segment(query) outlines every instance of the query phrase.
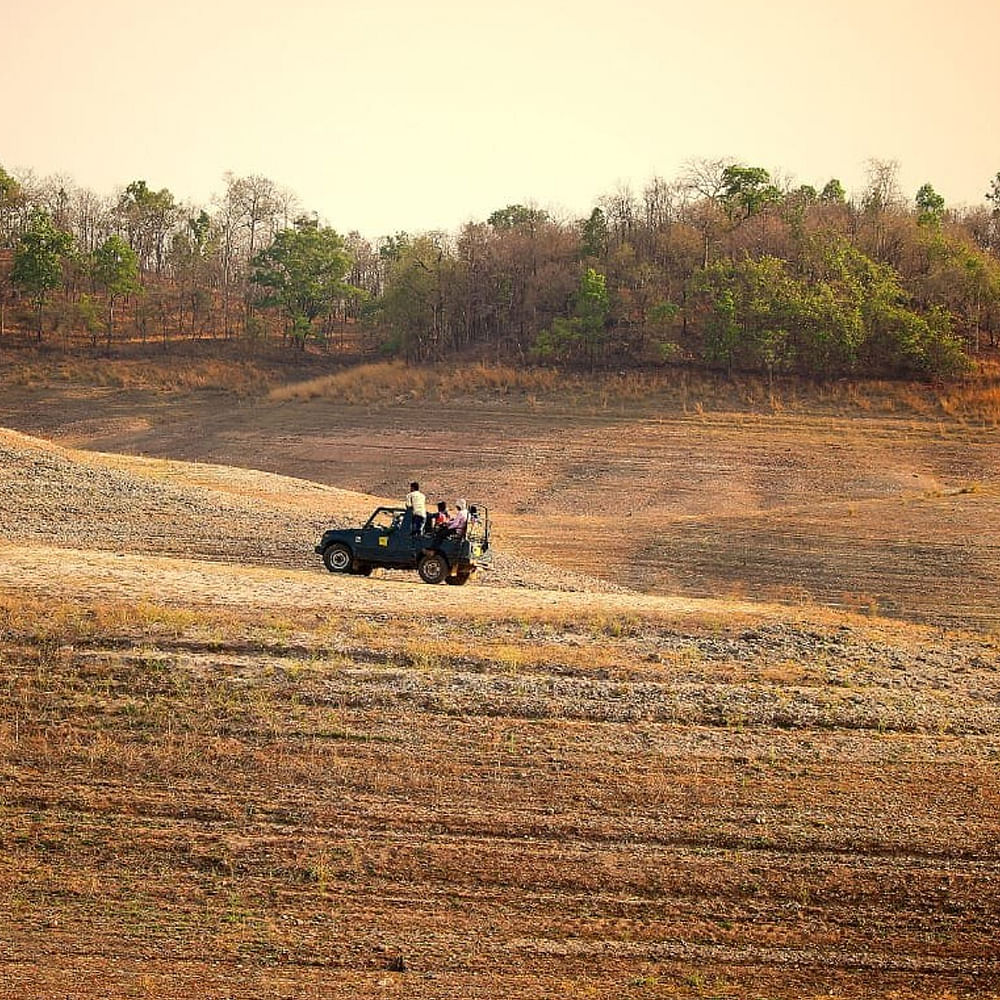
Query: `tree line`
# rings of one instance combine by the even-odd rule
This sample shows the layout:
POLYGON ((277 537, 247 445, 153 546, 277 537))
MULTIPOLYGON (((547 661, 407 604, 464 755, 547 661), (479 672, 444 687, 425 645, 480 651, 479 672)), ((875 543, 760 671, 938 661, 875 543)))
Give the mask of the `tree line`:
POLYGON ((217 336, 251 343, 272 339, 296 348, 357 346, 421 362, 461 354, 590 366, 694 363, 724 369, 814 375, 872 374, 944 376, 963 371, 971 357, 1000 338, 1000 174, 990 180, 982 205, 950 208, 929 182, 907 198, 899 189, 897 164, 872 160, 864 189, 850 198, 836 178, 819 187, 780 183, 764 168, 723 160, 697 160, 672 181, 654 177, 638 192, 624 187, 599 199, 584 219, 561 219, 532 205, 509 205, 454 232, 397 233, 371 241, 355 232, 343 235, 302 209, 294 195, 264 177, 225 175, 225 189, 206 206, 188 204, 140 179, 103 199, 63 178, 17 177, 0 167, 0 335, 6 324, 110 350, 117 340, 217 336))

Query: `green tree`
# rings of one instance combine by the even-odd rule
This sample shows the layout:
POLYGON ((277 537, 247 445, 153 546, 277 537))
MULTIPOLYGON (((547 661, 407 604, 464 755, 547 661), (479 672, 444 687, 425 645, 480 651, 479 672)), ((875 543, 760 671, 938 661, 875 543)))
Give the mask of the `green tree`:
POLYGON ((921 311, 928 311, 938 306, 947 310, 957 328, 976 351, 979 347, 982 327, 990 327, 990 320, 1000 305, 1000 265, 995 256, 956 234, 935 226, 921 228, 911 256, 907 285, 921 311))
POLYGON ((0 166, 0 247, 7 248, 14 244, 15 224, 18 206, 22 196, 21 185, 0 166))
POLYGON ((308 338, 316 335, 315 322, 319 317, 332 312, 338 303, 348 297, 363 295, 362 291, 350 285, 344 280, 352 264, 342 237, 332 228, 320 226, 315 219, 299 217, 292 228, 278 232, 272 244, 254 258, 252 280, 263 292, 259 305, 279 308, 287 316, 289 330, 295 343, 303 349, 308 338))
POLYGON ((86 330, 91 339, 91 347, 96 347, 98 334, 101 328, 102 324, 99 314, 99 306, 90 295, 82 294, 75 306, 74 313, 74 320, 86 330))
POLYGON ((43 309, 49 294, 62 283, 62 262, 72 247, 72 238, 70 234, 58 229, 45 212, 36 212, 31 215, 27 229, 21 234, 15 247, 11 281, 29 295, 35 305, 37 317, 37 339, 42 340, 43 309))
POLYGON ((400 231, 393 235, 383 236, 378 243, 378 256, 384 262, 400 261, 405 251, 411 246, 413 241, 412 237, 406 231, 400 231))
MULTIPOLYGON (((16 204, 20 197, 20 185, 0 165, 0 248, 7 248, 12 245, 14 228, 12 223, 15 215, 16 204)), ((0 338, 5 334, 5 309, 12 292, 9 270, 0 262, 0 338)))
POLYGON ((213 268, 212 252, 217 248, 210 217, 203 209, 198 215, 189 217, 184 228, 173 234, 168 261, 175 280, 178 332, 183 331, 185 309, 190 313, 189 333, 194 337, 199 319, 207 316, 210 311, 213 268))
POLYGON ((382 246, 387 268, 384 291, 372 311, 377 318, 382 340, 380 347, 388 353, 399 353, 410 360, 423 360, 443 351, 447 321, 443 292, 451 267, 442 239, 433 234, 398 235, 382 246))
POLYGON ((998 172, 990 183, 990 191, 986 193, 985 198, 992 203, 994 213, 1000 213, 1000 172, 998 172))
POLYGON ((924 183, 916 193, 915 200, 918 211, 918 223, 922 226, 939 227, 943 217, 945 202, 944 198, 936 192, 930 183, 924 183))
POLYGON ((106 345, 110 349, 113 337, 115 306, 121 298, 140 291, 138 259, 136 254, 128 244, 118 236, 110 236, 93 254, 92 274, 96 282, 103 287, 107 295, 108 307, 106 330, 106 345))
POLYGON ((533 230, 550 219, 548 215, 544 210, 518 204, 512 204, 502 209, 494 211, 488 218, 488 224, 496 230, 524 229, 533 230))
POLYGON ((584 256, 600 260, 608 253, 609 231, 605 215, 601 207, 595 207, 589 217, 580 222, 582 251, 584 256))
POLYGON ((749 167, 738 164, 731 164, 724 169, 722 175, 723 188, 722 200, 731 222, 746 220, 757 214, 770 205, 777 203, 781 196, 777 187, 773 185, 768 171, 760 167, 749 167))
POLYGON ((608 343, 608 319, 610 311, 610 299, 605 275, 589 267, 581 277, 573 303, 573 312, 571 317, 557 317, 548 329, 541 332, 535 341, 535 349, 540 357, 561 360, 585 359, 593 366, 605 354, 608 343))
POLYGON ((715 262, 696 275, 692 285, 699 302, 700 358, 726 367, 828 376, 858 371, 894 374, 950 374, 962 369, 965 362, 959 341, 953 336, 948 311, 935 306, 922 313, 912 309, 897 272, 891 266, 874 261, 842 238, 826 235, 807 243, 797 273, 783 260, 767 256, 715 262))
POLYGON ((701 355, 708 363, 724 365, 730 373, 735 368, 764 368, 770 373, 790 366, 789 343, 795 308, 796 290, 782 260, 766 256, 759 258, 746 257, 736 262, 720 260, 703 269, 694 282, 694 289, 707 307, 704 316, 701 355))
POLYGON ((169 234, 177 220, 178 210, 174 197, 168 189, 151 190, 143 179, 129 183, 119 200, 117 211, 124 223, 129 244, 136 253, 140 267, 146 270, 154 268, 157 275, 161 273, 169 234))
POLYGON ((846 200, 846 193, 840 180, 836 178, 832 178, 826 184, 820 193, 819 197, 820 201, 829 204, 844 204, 846 200))

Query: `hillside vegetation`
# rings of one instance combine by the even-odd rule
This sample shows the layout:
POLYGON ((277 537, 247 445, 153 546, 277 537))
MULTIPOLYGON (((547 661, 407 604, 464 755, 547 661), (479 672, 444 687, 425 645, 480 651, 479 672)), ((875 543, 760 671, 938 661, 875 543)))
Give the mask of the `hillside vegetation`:
POLYGON ((849 196, 835 178, 821 186, 778 184, 765 169, 737 162, 700 160, 671 181, 653 177, 640 193, 624 189, 599 199, 586 219, 565 220, 530 205, 511 204, 453 233, 393 233, 370 240, 355 232, 344 236, 298 206, 295 197, 265 177, 227 175, 225 191, 210 208, 183 203, 175 194, 137 179, 109 198, 61 182, 0 172, 0 336, 7 321, 22 336, 53 337, 78 350, 112 350, 124 341, 163 342, 205 337, 235 339, 249 352, 270 341, 346 354, 379 352, 418 361, 470 355, 523 363, 528 360, 595 368, 678 364, 763 373, 770 381, 779 374, 953 377, 1000 337, 1000 174, 992 181, 983 206, 949 208, 928 182, 909 198, 898 190, 895 164, 873 161, 865 190, 849 196))

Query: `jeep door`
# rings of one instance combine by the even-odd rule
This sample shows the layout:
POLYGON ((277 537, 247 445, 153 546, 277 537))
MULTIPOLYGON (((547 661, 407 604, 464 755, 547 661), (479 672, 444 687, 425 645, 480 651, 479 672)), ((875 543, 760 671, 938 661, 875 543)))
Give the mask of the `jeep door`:
POLYGON ((406 563, 412 559, 412 549, 408 535, 403 529, 403 512, 386 509, 378 509, 372 516, 361 532, 360 541, 357 545, 357 557, 361 560, 383 565, 406 563))

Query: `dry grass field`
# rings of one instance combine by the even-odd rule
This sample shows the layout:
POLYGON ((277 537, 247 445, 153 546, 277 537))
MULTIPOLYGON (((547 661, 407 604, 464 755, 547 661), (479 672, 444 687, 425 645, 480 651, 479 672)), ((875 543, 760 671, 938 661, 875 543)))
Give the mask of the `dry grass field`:
POLYGON ((103 386, 75 375, 3 382, 0 430, 0 998, 597 997, 601 998, 1000 997, 1000 670, 997 430, 987 420, 945 412, 957 402, 877 388, 778 399, 749 384, 735 393, 705 385, 554 388, 499 376, 465 396, 447 380, 417 382, 375 369, 362 399, 341 375, 284 386, 243 373, 246 390, 150 377, 103 386), (431 588, 406 575, 330 576, 310 549, 322 526, 349 522, 417 475, 432 495, 485 497, 496 518, 499 562, 467 588, 431 588))

